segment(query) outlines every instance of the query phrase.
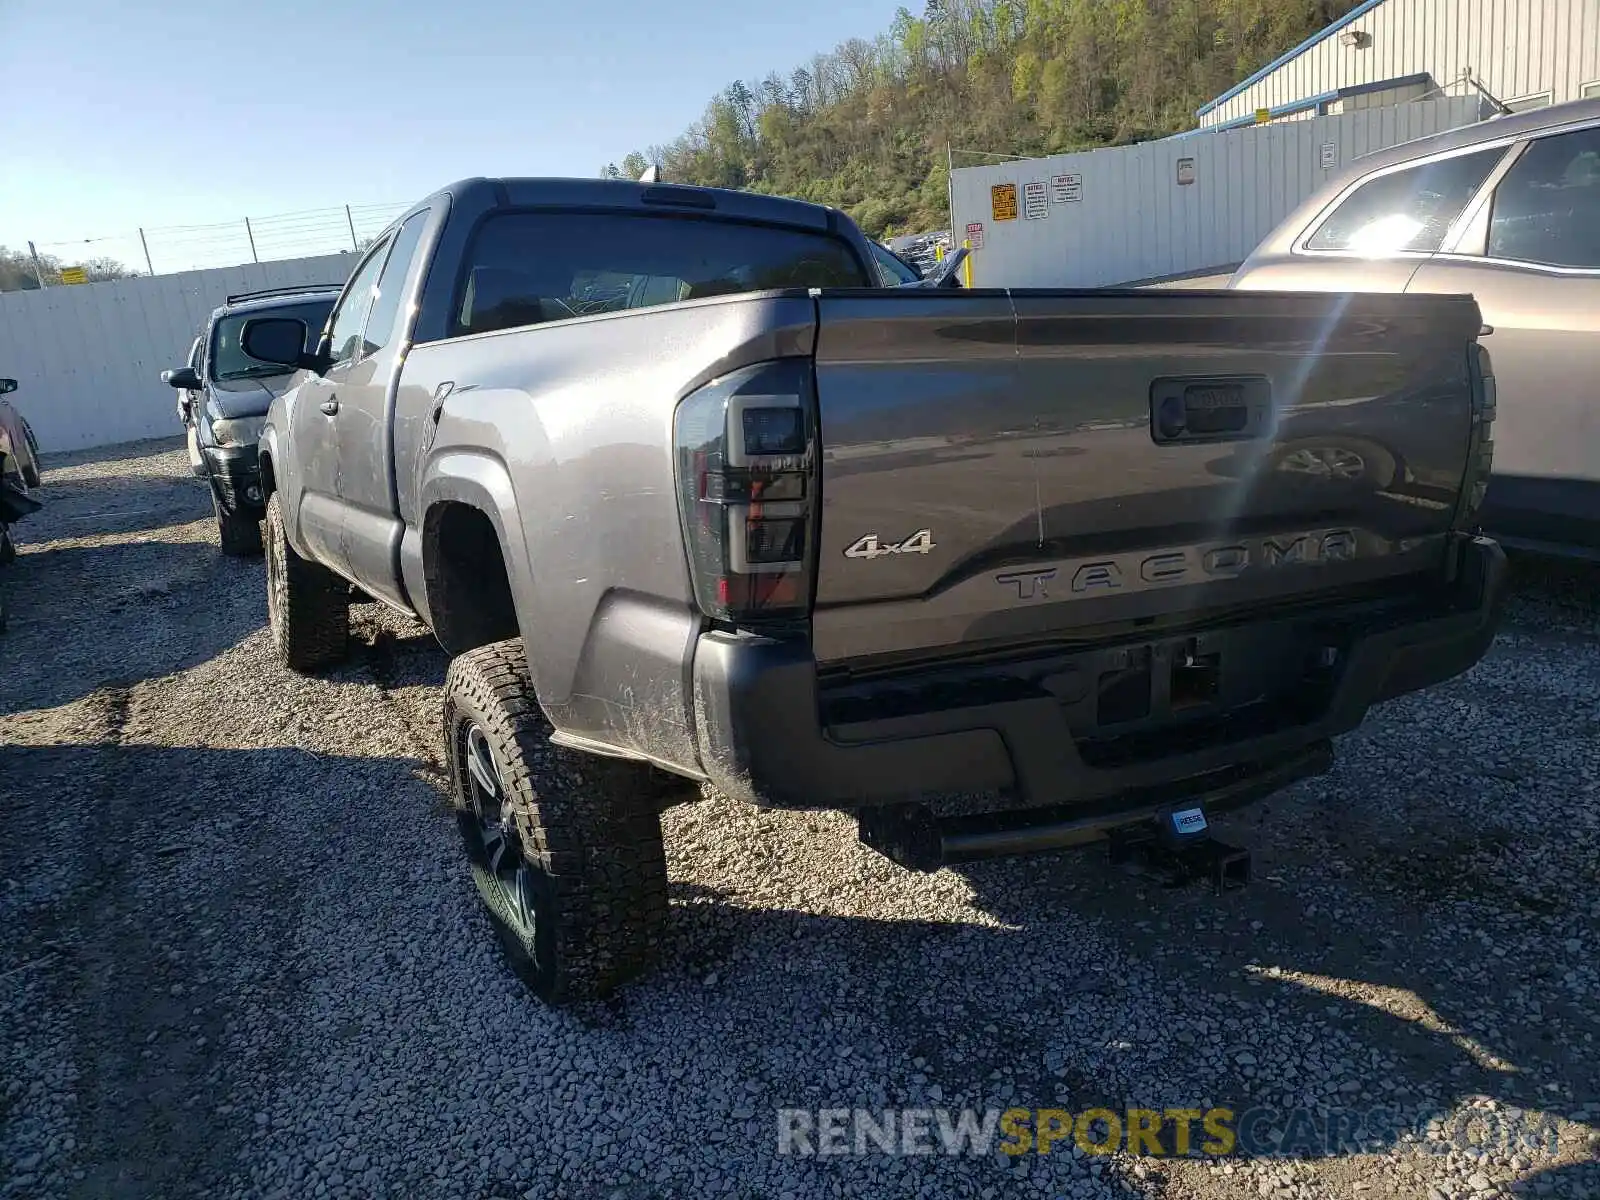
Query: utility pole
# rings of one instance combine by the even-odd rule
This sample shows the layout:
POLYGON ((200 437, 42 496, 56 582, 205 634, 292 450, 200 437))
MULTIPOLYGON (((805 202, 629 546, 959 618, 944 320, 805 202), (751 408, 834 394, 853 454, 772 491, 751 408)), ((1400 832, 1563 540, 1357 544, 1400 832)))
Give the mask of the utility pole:
POLYGON ((139 230, 139 235, 146 260, 148 273, 152 276, 154 275, 153 266, 146 236, 142 226, 139 230))
POLYGON ((953 150, 950 142, 947 138, 947 205, 950 215, 949 219, 951 243, 954 247, 955 217, 953 203, 953 150))
POLYGON ((350 207, 347 203, 344 207, 351 239, 353 251, 359 252, 359 244, 356 236, 350 207))
POLYGON ((39 258, 34 244, 31 240, 27 243, 39 288, 43 290, 46 286, 39 258))
POLYGON ((251 250, 253 261, 258 264, 260 260, 257 251, 249 218, 247 216, 244 221, 251 250))

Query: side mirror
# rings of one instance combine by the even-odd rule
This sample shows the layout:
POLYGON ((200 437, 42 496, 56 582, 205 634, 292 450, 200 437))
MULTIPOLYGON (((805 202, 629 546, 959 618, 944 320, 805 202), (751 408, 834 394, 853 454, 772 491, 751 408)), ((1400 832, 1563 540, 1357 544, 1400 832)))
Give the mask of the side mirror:
POLYGON ((161 380, 174 389, 187 390, 199 389, 202 385, 197 373, 191 367, 185 366, 180 368, 161 372, 161 380))
POLYGON ((944 259, 935 275, 926 280, 926 286, 936 288, 962 289, 960 267, 971 252, 965 247, 961 247, 944 259))
POLYGON ((0 395, 8 394, 17 390, 18 384, 16 380, 12 378, 0 378, 0 395))
POLYGON ((305 354, 304 349, 309 329, 303 320, 285 317, 263 317, 247 321, 244 325, 240 337, 240 345, 246 354, 259 361, 297 368, 317 369, 317 356, 305 354))

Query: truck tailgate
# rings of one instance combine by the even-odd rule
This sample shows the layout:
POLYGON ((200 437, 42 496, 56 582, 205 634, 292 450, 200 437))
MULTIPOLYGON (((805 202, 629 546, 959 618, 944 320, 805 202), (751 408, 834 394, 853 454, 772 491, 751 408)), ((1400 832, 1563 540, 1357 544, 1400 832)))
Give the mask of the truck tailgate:
POLYGON ((925 292, 820 294, 816 369, 821 428, 823 509, 813 635, 823 661, 910 654, 960 645, 1083 635, 1110 626, 1285 600, 1438 570, 1464 478, 1473 414, 1468 350, 1482 323, 1471 297, 1192 292, 925 292))

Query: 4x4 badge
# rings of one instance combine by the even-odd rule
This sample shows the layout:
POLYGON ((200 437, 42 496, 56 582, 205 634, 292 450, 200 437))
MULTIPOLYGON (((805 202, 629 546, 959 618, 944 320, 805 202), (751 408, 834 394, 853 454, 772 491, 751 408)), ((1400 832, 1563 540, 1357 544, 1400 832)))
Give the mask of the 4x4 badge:
POLYGON ((905 554, 927 554, 935 548, 930 529, 921 529, 899 543, 883 543, 876 533, 865 535, 845 549, 843 553, 847 558, 871 560, 890 555, 905 554))

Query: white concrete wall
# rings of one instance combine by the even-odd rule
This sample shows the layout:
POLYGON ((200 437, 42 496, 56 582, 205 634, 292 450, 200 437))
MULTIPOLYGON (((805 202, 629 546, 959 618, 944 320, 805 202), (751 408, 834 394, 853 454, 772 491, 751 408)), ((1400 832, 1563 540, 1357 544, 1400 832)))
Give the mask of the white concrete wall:
POLYGON ((1583 98, 1584 84, 1600 83, 1600 0, 1384 0, 1339 31, 1360 31, 1372 39, 1366 47, 1343 46, 1337 33, 1319 41, 1199 118, 1202 128, 1249 116, 1259 108, 1272 108, 1356 86, 1427 72, 1439 87, 1451 86, 1451 94, 1465 94, 1467 89, 1455 85, 1468 68, 1498 98, 1504 102, 1549 90, 1555 104, 1583 98))
POLYGON ((314 283, 343 283, 357 260, 353 253, 0 294, 0 376, 16 377, 20 388, 9 399, 29 420, 44 452, 102 446, 135 439, 179 434, 175 394, 159 380, 160 371, 184 364, 191 343, 212 310, 231 294, 258 289, 314 283))
POLYGON ((970 222, 982 222, 984 246, 972 252, 974 287, 1096 287, 1240 262, 1289 212, 1356 157, 1393 145, 1477 121, 1481 114, 1479 101, 1465 96, 1224 131, 1201 131, 1133 146, 961 169, 952 172, 953 237, 959 246, 970 222), (1048 195, 1053 176, 1080 175, 1083 197, 1077 202, 1047 203, 1043 218, 1027 219, 1024 210, 1024 185, 1043 181, 1048 195), (1007 182, 1016 186, 1019 212, 1015 220, 994 221, 991 188, 1007 182), (1193 159, 1194 183, 1179 186, 1176 171, 1180 159, 1193 159))

